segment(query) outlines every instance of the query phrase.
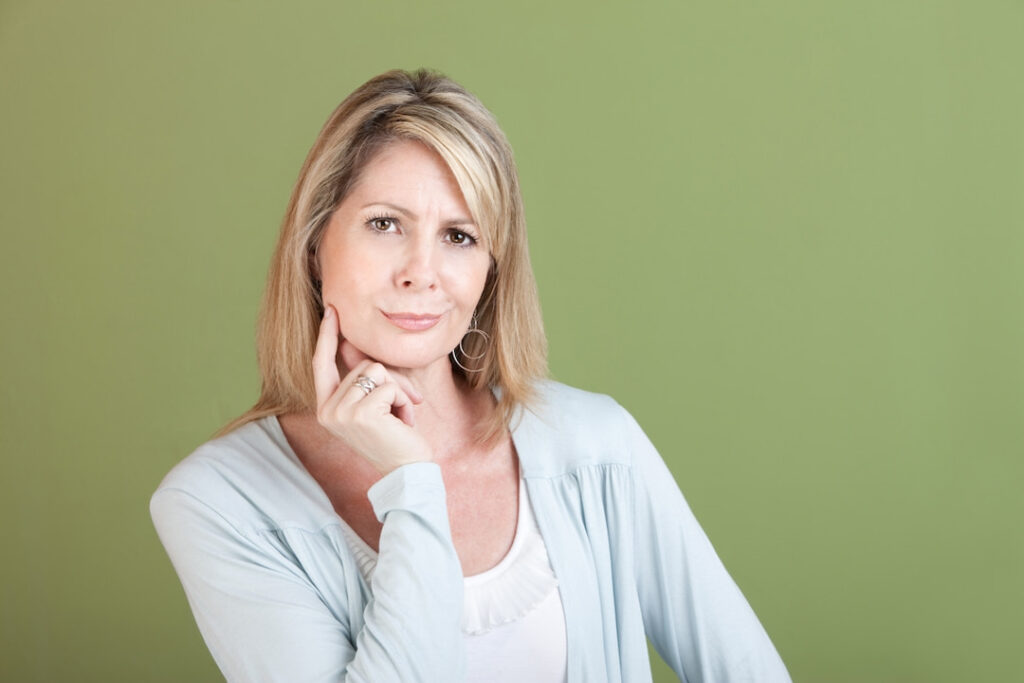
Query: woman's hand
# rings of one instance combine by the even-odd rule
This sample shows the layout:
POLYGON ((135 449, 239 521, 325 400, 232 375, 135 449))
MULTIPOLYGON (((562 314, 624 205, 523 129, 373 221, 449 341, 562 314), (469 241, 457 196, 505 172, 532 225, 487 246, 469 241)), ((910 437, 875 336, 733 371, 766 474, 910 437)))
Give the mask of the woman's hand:
POLYGON ((340 379, 337 362, 340 328, 337 314, 333 306, 328 306, 321 324, 312 362, 317 399, 317 416, 319 423, 369 461, 384 475, 407 463, 433 460, 427 442, 414 429, 413 404, 422 400, 411 387, 405 388, 383 365, 365 357, 353 366, 344 379, 340 379), (354 382, 361 376, 369 377, 377 386, 368 393, 354 382))

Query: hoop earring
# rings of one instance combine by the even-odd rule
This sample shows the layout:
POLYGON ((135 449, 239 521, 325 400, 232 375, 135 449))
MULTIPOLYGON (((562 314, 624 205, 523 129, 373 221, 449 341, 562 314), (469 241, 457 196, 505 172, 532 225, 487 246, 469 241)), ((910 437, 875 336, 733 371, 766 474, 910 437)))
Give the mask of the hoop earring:
POLYGON ((483 368, 470 369, 460 362, 458 356, 458 352, 462 355, 464 360, 471 362, 477 361, 483 358, 487 352, 487 344, 489 344, 489 335, 478 327, 475 312, 472 317, 471 325, 457 347, 451 353, 451 359, 455 364, 466 372, 471 373, 483 372, 483 368), (484 347, 482 352, 475 356, 468 355, 463 347, 463 343, 466 337, 474 333, 482 336, 484 347))

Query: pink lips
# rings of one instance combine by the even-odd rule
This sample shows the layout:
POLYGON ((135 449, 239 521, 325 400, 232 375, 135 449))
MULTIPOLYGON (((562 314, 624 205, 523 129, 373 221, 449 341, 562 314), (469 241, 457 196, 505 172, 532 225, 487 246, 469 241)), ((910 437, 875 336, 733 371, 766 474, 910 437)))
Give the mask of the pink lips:
POLYGON ((393 324, 402 329, 412 331, 421 331, 429 329, 438 323, 441 317, 440 315, 424 314, 416 314, 403 312, 395 313, 389 313, 383 312, 384 316, 393 324))

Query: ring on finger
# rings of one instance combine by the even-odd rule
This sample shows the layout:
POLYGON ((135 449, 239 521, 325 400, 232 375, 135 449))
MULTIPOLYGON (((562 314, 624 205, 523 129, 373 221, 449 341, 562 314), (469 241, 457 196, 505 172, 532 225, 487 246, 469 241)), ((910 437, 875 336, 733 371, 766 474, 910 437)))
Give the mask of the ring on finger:
POLYGON ((364 396, 367 395, 377 387, 377 383, 371 378, 365 375, 361 375, 352 383, 364 392, 364 396))

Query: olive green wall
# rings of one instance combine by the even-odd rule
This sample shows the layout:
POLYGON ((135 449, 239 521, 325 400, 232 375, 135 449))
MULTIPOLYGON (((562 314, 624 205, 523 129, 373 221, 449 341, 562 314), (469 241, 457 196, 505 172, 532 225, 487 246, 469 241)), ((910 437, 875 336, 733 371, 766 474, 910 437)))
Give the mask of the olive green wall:
POLYGON ((634 413, 673 468, 695 511, 798 679, 802 681, 1005 681, 1017 676, 1024 595, 1024 465, 1024 9, 1020 2, 639 2, 633 3, 471 2, 29 2, 9 0, 0 5, 0 202, 2 531, 0 678, 5 681, 189 681, 218 679, 147 515, 148 497, 166 470, 256 397, 253 326, 270 249, 297 170, 322 121, 340 98, 368 77, 390 67, 434 66, 462 81, 495 112, 517 151, 556 379, 613 395, 634 413))

